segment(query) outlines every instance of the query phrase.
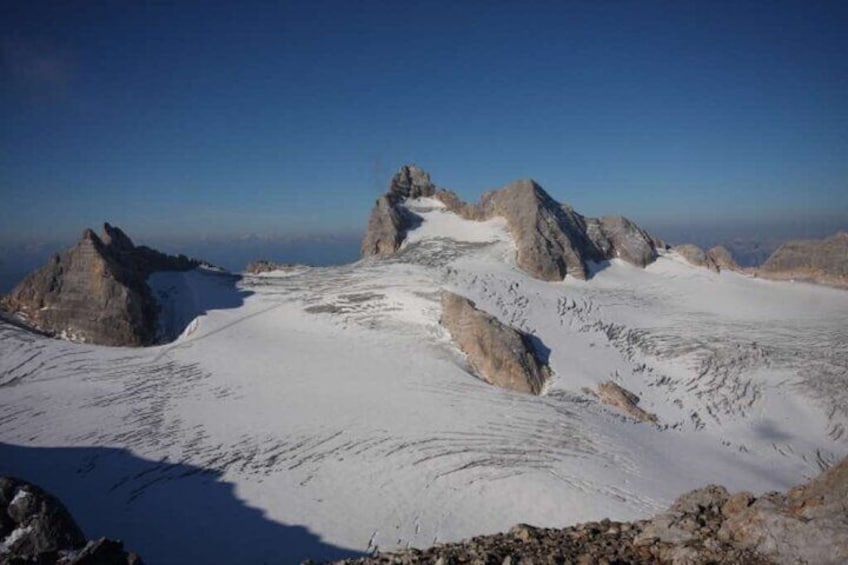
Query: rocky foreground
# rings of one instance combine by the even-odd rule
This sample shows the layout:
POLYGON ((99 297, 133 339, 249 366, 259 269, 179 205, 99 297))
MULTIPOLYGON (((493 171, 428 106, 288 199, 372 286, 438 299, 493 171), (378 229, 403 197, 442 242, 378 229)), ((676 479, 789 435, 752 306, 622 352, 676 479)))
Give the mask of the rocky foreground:
POLYGON ((56 498, 33 484, 14 478, 0 477, 0 565, 23 565, 27 564, 54 565, 144 565, 139 556, 125 551, 122 542, 105 538, 87 541, 82 531, 61 502, 56 498))
POLYGON ((629 522, 602 521, 585 523, 562 529, 539 528, 519 524, 506 533, 476 537, 463 542, 439 545, 423 550, 411 549, 354 560, 338 561, 337 565, 376 565, 432 563, 444 565, 463 563, 502 565, 506 564, 573 563, 581 564, 670 563, 684 565, 716 563, 747 564, 797 564, 834 565, 848 563, 848 457, 812 481, 783 493, 768 493, 757 498, 746 492, 731 494, 723 487, 711 485, 685 494, 677 499, 668 510, 648 520, 629 522))

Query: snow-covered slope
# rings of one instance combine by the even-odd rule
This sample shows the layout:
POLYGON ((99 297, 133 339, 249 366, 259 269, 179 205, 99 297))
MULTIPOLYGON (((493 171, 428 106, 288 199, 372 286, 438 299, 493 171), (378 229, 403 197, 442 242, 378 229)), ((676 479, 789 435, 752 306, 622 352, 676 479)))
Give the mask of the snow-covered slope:
POLYGON ((157 275, 151 280, 163 304, 162 331, 180 336, 173 344, 145 349, 103 348, 44 338, 5 324, 0 325, 0 472, 32 480, 62 498, 88 535, 118 537, 150 563, 290 563, 449 540, 502 530, 520 521, 551 527, 606 517, 628 519, 653 513, 684 491, 710 482, 758 492, 795 485, 848 452, 848 292, 814 286, 766 281, 692 267, 671 253, 644 269, 616 261, 598 266, 590 281, 543 282, 528 277, 513 265, 514 246, 502 221, 467 222, 446 211, 439 201, 423 199, 406 203, 423 219, 393 258, 289 274, 235 277, 204 270, 157 275), (472 377, 439 322, 439 290, 461 293, 501 320, 536 336, 555 374, 546 396, 536 397, 497 389, 472 377), (658 415, 658 424, 639 423, 599 403, 585 390, 610 379, 641 396, 641 407, 658 415))

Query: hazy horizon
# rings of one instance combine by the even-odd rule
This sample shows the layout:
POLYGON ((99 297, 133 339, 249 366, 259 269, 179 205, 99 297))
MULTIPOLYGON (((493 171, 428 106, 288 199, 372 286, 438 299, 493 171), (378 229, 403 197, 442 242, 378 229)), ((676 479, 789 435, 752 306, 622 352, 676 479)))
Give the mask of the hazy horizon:
MULTIPOLYGON (((160 234, 136 234, 122 226, 137 245, 146 245, 171 254, 182 254, 199 259, 238 273, 251 261, 259 259, 324 266, 349 263, 358 260, 366 216, 361 229, 339 232, 288 234, 243 234, 236 236, 217 236, 213 234, 196 237, 169 238, 160 234)), ((788 239, 825 237, 848 227, 841 215, 823 215, 810 221, 803 218, 793 221, 710 224, 637 222, 651 233, 671 244, 691 243, 707 248, 717 245, 725 245, 731 251, 742 266, 753 266, 759 264, 781 243, 788 239)), ((29 272, 43 265, 51 255, 71 247, 77 240, 83 227, 76 234, 60 237, 0 242, 0 294, 8 292, 29 272)), ((87 226, 100 233, 103 223, 87 226)))

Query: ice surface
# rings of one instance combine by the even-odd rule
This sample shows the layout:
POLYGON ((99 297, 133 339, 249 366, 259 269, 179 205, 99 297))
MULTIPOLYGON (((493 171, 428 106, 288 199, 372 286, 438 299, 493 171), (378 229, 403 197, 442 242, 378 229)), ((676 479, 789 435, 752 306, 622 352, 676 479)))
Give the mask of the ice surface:
POLYGON ((156 275, 152 283, 163 303, 163 333, 181 336, 171 344, 145 349, 106 348, 43 338, 0 324, 0 474, 18 475, 61 497, 89 537, 118 537, 150 563, 294 563, 409 545, 420 546, 503 530, 519 522, 555 527, 602 517, 629 519, 655 512, 685 490, 711 483, 758 492, 795 485, 847 453, 848 292, 808 285, 766 281, 693 267, 669 253, 644 270, 616 260, 597 266, 590 281, 543 282, 528 277, 513 265, 514 246, 502 221, 466 222, 423 198, 409 205, 423 220, 396 257, 338 267, 238 278, 208 271, 156 275), (539 337, 549 348, 554 378, 548 394, 539 398, 497 389, 474 378, 439 324, 438 294, 443 287, 464 295, 503 321, 539 337), (659 416, 658 424, 638 423, 582 392, 610 379, 641 396, 640 407, 659 416))

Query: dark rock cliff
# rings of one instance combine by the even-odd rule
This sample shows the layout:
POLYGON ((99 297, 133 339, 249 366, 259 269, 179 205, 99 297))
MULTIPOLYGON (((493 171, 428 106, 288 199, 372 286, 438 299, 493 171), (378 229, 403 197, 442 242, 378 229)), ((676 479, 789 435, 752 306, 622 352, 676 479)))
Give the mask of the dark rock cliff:
POLYGON ((181 256, 170 256, 144 246, 137 246, 119 229, 106 223, 100 236, 87 228, 75 246, 52 257, 45 266, 30 274, 0 301, 0 307, 26 325, 43 332, 85 342, 113 346, 140 346, 152 344, 156 337, 157 308, 155 300, 146 282, 147 276, 156 271, 189 270, 199 266, 200 262, 181 256))

